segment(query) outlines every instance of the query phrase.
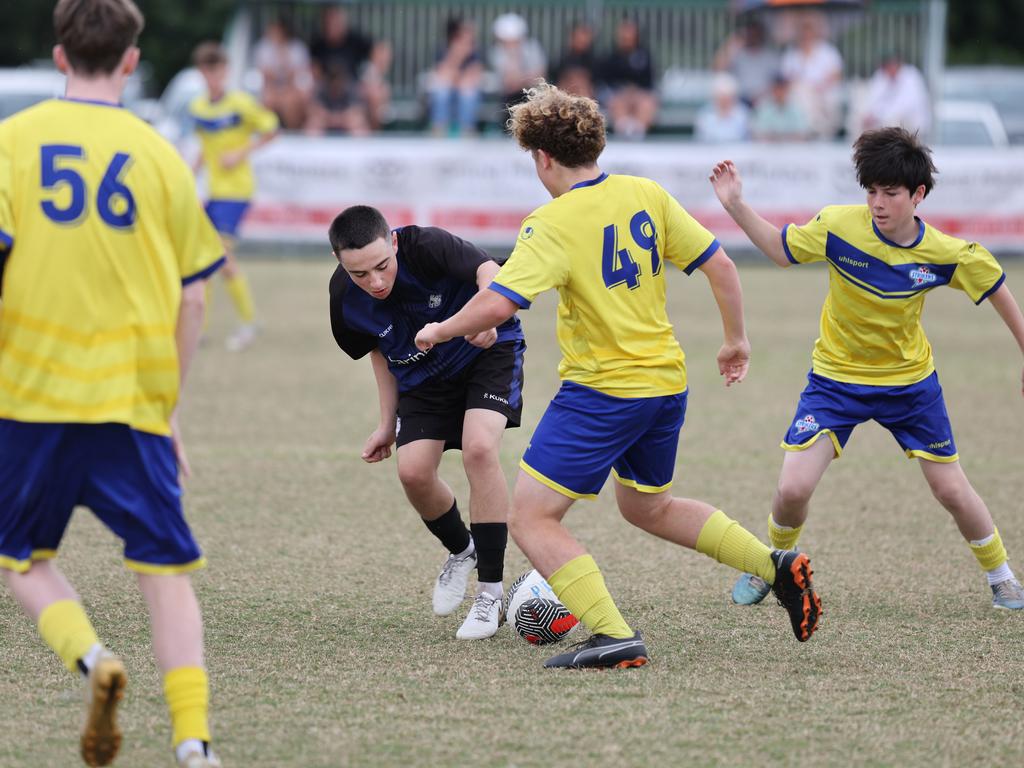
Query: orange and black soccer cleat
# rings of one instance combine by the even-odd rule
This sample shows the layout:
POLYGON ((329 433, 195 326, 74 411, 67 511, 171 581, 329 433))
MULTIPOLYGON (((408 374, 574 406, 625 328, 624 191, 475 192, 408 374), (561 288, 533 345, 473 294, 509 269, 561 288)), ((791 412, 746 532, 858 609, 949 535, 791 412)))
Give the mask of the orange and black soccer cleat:
POLYGON ((644 666, 648 661, 649 656, 641 634, 637 632, 630 638, 615 638, 601 634, 595 634, 587 640, 573 646, 570 651, 550 658, 544 664, 544 668, 564 668, 573 669, 596 668, 616 668, 621 669, 644 666))
POLYGON ((788 612, 796 639, 801 642, 807 641, 817 628, 821 612, 821 601, 813 588, 810 561, 806 554, 795 550, 774 550, 770 555, 776 567, 776 577, 772 589, 779 602, 788 612))

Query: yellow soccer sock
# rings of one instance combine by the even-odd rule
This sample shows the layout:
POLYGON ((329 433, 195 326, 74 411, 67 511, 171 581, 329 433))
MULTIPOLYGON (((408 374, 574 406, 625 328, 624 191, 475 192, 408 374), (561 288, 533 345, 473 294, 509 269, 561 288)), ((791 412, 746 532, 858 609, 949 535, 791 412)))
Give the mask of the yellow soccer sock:
POLYGON ((76 600, 67 599, 57 601, 45 607, 38 618, 38 629, 44 641, 55 651, 69 671, 74 672, 78 671, 78 661, 83 658, 92 647, 99 643, 98 637, 81 604, 76 600))
POLYGON ((210 742, 208 722, 208 679, 206 671, 200 667, 178 667, 164 674, 164 691, 172 723, 173 733, 172 747, 189 738, 205 742, 210 742))
POLYGON ((1007 562, 1008 557, 999 532, 996 528, 991 537, 981 540, 985 543, 969 542, 971 549, 979 564, 984 571, 992 571, 1007 562))
POLYGON ((252 322, 255 316, 253 301, 247 280, 243 274, 239 272, 233 277, 226 280, 226 287, 234 305, 238 316, 242 323, 248 324, 252 322))
POLYGON ((603 577, 591 555, 582 555, 568 562, 553 573, 548 581, 559 600, 594 634, 601 634, 620 639, 633 637, 634 632, 624 620, 607 589, 603 577))
POLYGON ((800 536, 802 532, 803 525, 794 527, 782 526, 776 523, 771 513, 768 520, 769 541, 774 549, 790 550, 795 548, 800 536))
POLYGON ((737 522, 731 519, 720 510, 716 510, 701 529, 696 545, 696 550, 722 563, 744 572, 755 574, 771 585, 775 581, 775 567, 771 557, 771 550, 737 522))

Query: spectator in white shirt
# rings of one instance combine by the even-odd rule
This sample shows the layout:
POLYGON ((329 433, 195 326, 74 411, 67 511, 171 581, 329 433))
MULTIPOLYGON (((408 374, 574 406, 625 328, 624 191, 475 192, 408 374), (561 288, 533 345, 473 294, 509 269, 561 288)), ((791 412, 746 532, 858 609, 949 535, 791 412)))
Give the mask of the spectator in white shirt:
POLYGON ((807 114, 814 132, 822 138, 833 138, 840 124, 841 86, 843 63, 840 53, 826 38, 827 23, 825 17, 817 12, 807 12, 799 18, 797 42, 783 53, 781 69, 792 85, 794 96, 807 114))
POLYGON ((892 126, 900 126, 911 132, 917 132, 923 137, 929 133, 931 126, 931 103, 924 77, 918 68, 903 61, 898 53, 889 53, 884 59, 870 81, 861 130, 892 126))

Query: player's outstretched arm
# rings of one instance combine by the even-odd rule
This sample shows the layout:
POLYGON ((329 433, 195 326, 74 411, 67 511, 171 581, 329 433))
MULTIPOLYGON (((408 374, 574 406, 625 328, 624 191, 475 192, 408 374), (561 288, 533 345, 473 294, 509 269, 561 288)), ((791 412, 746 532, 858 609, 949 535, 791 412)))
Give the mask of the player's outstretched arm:
MULTIPOLYGON (((1024 316, 1015 298, 1005 282, 989 298, 990 302, 1009 329, 1022 353, 1024 355, 1024 316)), ((1022 371, 1021 383, 1022 389, 1024 395, 1024 371, 1022 371)))
POLYGON ((484 290, 479 292, 456 314, 440 323, 432 323, 425 326, 416 336, 415 343, 420 350, 429 350, 435 345, 449 340, 457 336, 470 336, 495 327, 512 317, 519 308, 513 301, 491 290, 484 290))
MULTIPOLYGON (((491 259, 480 264, 476 273, 478 291, 485 291, 494 279, 500 269, 500 265, 491 259)), ((497 332, 495 328, 490 328, 475 334, 466 335, 465 338, 468 343, 483 349, 487 349, 497 341, 497 332)))
POLYGON ((726 211, 743 230, 753 244, 779 266, 788 267, 791 263, 784 252, 780 230, 758 214, 742 199, 742 182, 738 169, 732 161, 721 161, 713 167, 709 179, 718 198, 726 211))
POLYGON ((708 280, 720 312, 723 324, 724 342, 717 357, 720 374, 725 377, 726 386, 741 382, 747 374, 750 357, 750 345, 746 335, 742 298, 742 289, 737 269, 734 263, 721 247, 699 267, 708 280))
POLYGON ((370 355, 378 391, 380 410, 380 421, 378 427, 366 440, 361 456, 366 463, 375 463, 390 457, 396 437, 398 396, 398 388, 396 379, 389 369, 384 355, 378 350, 373 350, 370 355))
MULTIPOLYGON (((205 280, 195 280, 182 288, 178 318, 175 336, 179 368, 179 390, 183 391, 188 372, 202 333, 205 311, 205 280)), ((180 469, 185 477, 191 477, 191 471, 180 432, 177 407, 171 416, 170 423, 172 434, 172 441, 180 469)))

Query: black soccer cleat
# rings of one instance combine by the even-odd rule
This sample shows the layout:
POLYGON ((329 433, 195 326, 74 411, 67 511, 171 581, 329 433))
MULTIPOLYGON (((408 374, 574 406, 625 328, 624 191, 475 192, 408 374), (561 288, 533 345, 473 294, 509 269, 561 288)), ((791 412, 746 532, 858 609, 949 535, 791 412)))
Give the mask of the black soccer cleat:
POLYGON ((630 638, 615 638, 601 634, 592 635, 588 640, 574 645, 570 651, 550 658, 544 664, 544 668, 557 668, 578 669, 591 668, 595 669, 614 668, 622 669, 642 666, 648 663, 649 656, 641 634, 637 632, 630 638))
POLYGON ((809 559, 806 554, 795 550, 772 550, 771 557, 776 567, 776 577, 772 589, 778 601, 788 612, 796 639, 801 642, 807 641, 816 630, 821 612, 821 602, 812 585, 812 572, 809 559))

